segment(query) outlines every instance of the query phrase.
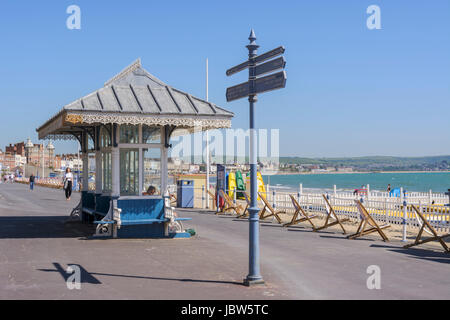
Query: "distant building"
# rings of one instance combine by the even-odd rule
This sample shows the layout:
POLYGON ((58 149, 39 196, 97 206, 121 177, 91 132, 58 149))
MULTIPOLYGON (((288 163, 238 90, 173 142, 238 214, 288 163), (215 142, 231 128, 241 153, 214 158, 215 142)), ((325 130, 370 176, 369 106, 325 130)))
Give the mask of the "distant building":
POLYGON ((11 169, 11 165, 13 161, 20 166, 28 164, 41 167, 44 164, 45 167, 54 167, 55 162, 54 155, 54 150, 55 148, 50 141, 46 148, 43 144, 33 144, 29 138, 26 142, 20 142, 6 146, 5 151, 3 162, 8 162, 7 166, 11 169), (21 159, 25 157, 25 160, 21 159))
POLYGON ((200 166, 196 164, 190 164, 189 169, 189 173, 194 173, 192 174, 199 173, 200 169, 200 166))
POLYGON ((338 168, 338 172, 345 173, 353 172, 353 168, 347 167, 341 167, 343 168, 338 168))

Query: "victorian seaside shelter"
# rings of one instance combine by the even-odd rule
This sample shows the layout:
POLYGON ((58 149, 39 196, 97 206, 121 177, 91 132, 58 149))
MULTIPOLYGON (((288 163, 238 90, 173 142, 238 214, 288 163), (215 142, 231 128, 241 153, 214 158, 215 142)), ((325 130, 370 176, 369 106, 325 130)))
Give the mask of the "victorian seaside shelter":
POLYGON ((77 139, 81 145, 83 168, 81 202, 74 211, 84 222, 97 223, 97 234, 121 237, 165 237, 170 236, 168 229, 170 221, 165 213, 168 205, 164 198, 168 185, 168 153, 170 137, 178 129, 192 131, 225 128, 231 128, 232 113, 214 104, 169 86, 145 70, 139 59, 105 83, 103 87, 67 105, 37 129, 39 139, 59 140, 64 139, 77 139), (88 181, 89 154, 95 154, 95 188, 89 188, 88 181), (150 186, 154 187, 155 193, 149 196, 146 191, 150 186))

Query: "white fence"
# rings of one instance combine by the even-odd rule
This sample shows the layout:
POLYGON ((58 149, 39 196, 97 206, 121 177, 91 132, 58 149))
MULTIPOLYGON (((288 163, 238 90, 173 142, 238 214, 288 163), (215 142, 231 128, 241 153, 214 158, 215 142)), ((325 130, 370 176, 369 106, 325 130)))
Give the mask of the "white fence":
MULTIPOLYGON (((352 192, 335 192, 325 193, 338 216, 347 217, 354 222, 360 222, 360 216, 355 204, 355 200, 362 200, 363 204, 367 210, 376 221, 382 223, 388 223, 394 225, 403 225, 403 219, 406 212, 406 225, 407 229, 416 229, 422 227, 411 205, 413 204, 423 213, 430 223, 437 231, 446 232, 450 232, 450 214, 449 199, 446 194, 432 193, 408 192, 406 197, 392 197, 386 192, 370 191, 363 194, 355 194, 352 192), (404 201, 406 201, 406 211, 404 207, 404 201)), ((266 198, 275 209, 284 211, 293 214, 294 210, 290 195, 293 195, 302 207, 309 212, 325 216, 327 212, 326 204, 322 193, 316 192, 302 193, 298 192, 296 193, 282 192, 274 190, 270 191, 270 188, 265 194, 266 198)), ((194 207, 199 208, 205 208, 208 200, 210 209, 215 208, 214 198, 209 195, 204 188, 194 188, 194 207)), ((173 185, 168 187, 171 193, 176 194, 176 186, 173 185)), ((237 199, 235 191, 232 197, 235 202, 239 202, 243 200, 237 199)), ((210 193, 215 196, 214 186, 211 187, 210 193)), ((260 207, 262 207, 262 202, 260 202, 260 207)))
MULTIPOLYGON (((330 194, 326 195, 335 212, 340 216, 347 217, 352 221, 357 222, 361 219, 355 204, 355 200, 362 200, 363 205, 375 220, 382 223, 387 223, 395 225, 403 225, 403 219, 406 214, 406 226, 409 228, 420 228, 421 225, 411 205, 415 205, 425 216, 433 227, 438 231, 446 232, 450 231, 450 209, 447 195, 446 202, 442 197, 440 204, 435 200, 435 204, 430 204, 429 199, 424 199, 420 194, 405 198, 401 197, 390 197, 387 192, 383 198, 381 195, 355 195, 352 193, 343 194, 338 192, 337 196, 330 194), (406 210, 403 202, 406 201, 406 210)), ((293 194, 304 210, 325 216, 327 212, 326 204, 322 194, 318 193, 312 193, 302 194, 293 194)), ((284 192, 269 191, 265 193, 267 199, 277 210, 284 210, 289 213, 294 213, 294 207, 288 193, 284 192)))

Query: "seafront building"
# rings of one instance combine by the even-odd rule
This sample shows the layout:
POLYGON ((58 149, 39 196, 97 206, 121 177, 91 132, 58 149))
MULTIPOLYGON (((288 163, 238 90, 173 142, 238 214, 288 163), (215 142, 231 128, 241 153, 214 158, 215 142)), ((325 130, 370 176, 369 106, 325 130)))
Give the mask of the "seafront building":
POLYGON ((0 166, 3 171, 25 174, 27 177, 32 173, 35 175, 42 175, 42 168, 44 168, 45 175, 48 176, 50 172, 58 173, 68 168, 76 171, 80 170, 82 166, 82 162, 78 154, 55 154, 55 147, 51 141, 46 145, 32 142, 30 138, 26 141, 10 144, 5 147, 5 152, 0 151, 0 166))

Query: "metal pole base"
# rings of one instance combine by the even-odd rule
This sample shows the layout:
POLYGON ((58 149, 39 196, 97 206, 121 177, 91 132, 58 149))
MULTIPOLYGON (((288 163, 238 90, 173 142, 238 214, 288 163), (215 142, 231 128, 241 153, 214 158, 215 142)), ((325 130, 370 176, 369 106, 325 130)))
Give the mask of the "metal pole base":
POLYGON ((250 287, 254 286, 258 286, 265 285, 265 281, 261 278, 262 279, 255 279, 249 278, 247 277, 243 282, 245 286, 250 287))

